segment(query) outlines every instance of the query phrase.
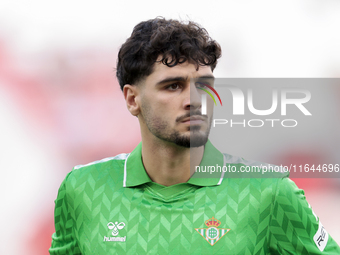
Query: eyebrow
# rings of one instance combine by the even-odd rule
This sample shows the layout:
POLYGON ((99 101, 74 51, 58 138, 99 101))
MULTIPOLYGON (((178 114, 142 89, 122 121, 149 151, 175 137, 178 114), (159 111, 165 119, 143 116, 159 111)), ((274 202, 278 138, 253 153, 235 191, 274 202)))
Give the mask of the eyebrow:
MULTIPOLYGON (((187 81, 188 77, 176 76, 178 77, 169 77, 162 80, 156 83, 156 85, 158 85, 170 82, 182 82, 187 81)), ((195 79, 212 79, 216 78, 212 75, 204 75, 206 76, 202 76, 194 78, 195 79)))
POLYGON ((197 77, 194 79, 214 79, 216 78, 212 75, 207 75, 203 76, 197 77))
POLYGON ((164 84, 165 83, 177 81, 177 82, 180 81, 182 82, 187 80, 187 77, 183 77, 180 76, 176 77, 169 77, 162 80, 156 83, 156 85, 164 84))

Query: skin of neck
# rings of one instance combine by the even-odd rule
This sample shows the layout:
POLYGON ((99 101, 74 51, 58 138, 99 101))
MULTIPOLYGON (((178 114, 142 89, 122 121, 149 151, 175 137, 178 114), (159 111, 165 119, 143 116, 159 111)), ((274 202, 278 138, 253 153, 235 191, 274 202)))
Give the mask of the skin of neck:
POLYGON ((195 166, 199 165, 202 159, 204 150, 204 146, 193 148, 185 148, 169 142, 164 141, 154 136, 150 132, 146 132, 145 127, 141 129, 142 137, 142 160, 146 171, 150 178, 155 182, 162 185, 167 186, 175 185, 175 184, 187 182, 194 173, 195 171, 195 166))

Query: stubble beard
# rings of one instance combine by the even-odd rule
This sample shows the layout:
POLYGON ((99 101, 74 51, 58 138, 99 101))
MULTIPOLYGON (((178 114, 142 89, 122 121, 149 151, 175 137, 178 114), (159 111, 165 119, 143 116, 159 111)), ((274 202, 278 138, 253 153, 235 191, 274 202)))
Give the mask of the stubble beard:
MULTIPOLYGON (((187 131, 190 131, 190 134, 182 134, 175 130, 169 130, 169 125, 166 120, 162 119, 162 117, 156 116, 152 114, 151 110, 148 105, 143 104, 142 111, 143 112, 142 116, 144 120, 147 127, 152 134, 163 141, 175 144, 178 146, 186 148, 199 147, 205 145, 207 142, 210 131, 211 125, 211 118, 208 118, 208 124, 207 129, 203 134, 201 130, 201 126, 189 126, 187 131)), ((196 112, 196 113, 190 115, 202 115, 196 112)))

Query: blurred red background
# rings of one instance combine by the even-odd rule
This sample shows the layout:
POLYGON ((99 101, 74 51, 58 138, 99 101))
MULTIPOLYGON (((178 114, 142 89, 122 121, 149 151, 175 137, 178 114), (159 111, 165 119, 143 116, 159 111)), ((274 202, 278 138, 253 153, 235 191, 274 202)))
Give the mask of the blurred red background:
MULTIPOLYGON (((66 175, 75 165, 82 164, 123 153, 131 152, 141 139, 137 118, 131 116, 127 109, 115 75, 116 56, 118 48, 130 34, 134 25, 143 20, 162 15, 169 18, 191 19, 201 23, 222 46, 223 56, 215 72, 216 77, 339 77, 340 72, 338 66, 340 59, 338 28, 340 4, 322 4, 318 1, 302 1, 298 4, 293 1, 275 5, 267 1, 244 4, 228 1, 219 1, 214 5, 206 6, 180 2, 175 3, 166 10, 154 8, 141 13, 145 6, 159 6, 157 1, 135 3, 133 11, 129 3, 114 3, 104 0, 94 4, 61 1, 54 5, 36 0, 31 2, 18 1, 3 1, 0 13, 0 147, 2 158, 0 162, 1 176, 0 194, 2 203, 0 222, 2 229, 0 233, 1 242, 0 254, 21 254, 34 255, 47 254, 54 228, 53 223, 54 202, 59 186, 66 175), (227 4, 228 8, 216 8, 227 4)), ((340 206, 337 202, 340 191, 340 181, 335 179, 294 179, 298 186, 305 190, 307 199, 326 228, 336 241, 340 243, 340 220, 337 216, 340 206)), ((302 148, 288 151, 278 149, 276 161, 284 163, 312 162, 324 159, 317 159, 321 154, 309 154, 302 148)), ((334 149, 332 157, 339 163, 338 145, 334 149)), ((334 143, 339 145, 339 137, 333 136, 334 143)), ((340 94, 339 90, 331 92, 340 94)))

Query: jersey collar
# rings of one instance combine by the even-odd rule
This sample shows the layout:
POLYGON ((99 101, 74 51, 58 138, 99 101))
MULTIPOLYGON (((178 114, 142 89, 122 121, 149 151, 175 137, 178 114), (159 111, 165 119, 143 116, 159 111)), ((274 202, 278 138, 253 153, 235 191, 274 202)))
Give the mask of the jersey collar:
MULTIPOLYGON (((137 146, 129 155, 125 161, 124 170, 124 174, 123 187, 132 187, 147 183, 152 181, 146 172, 142 160, 142 142, 137 145, 137 146)), ((210 186, 219 185, 223 177, 223 173, 218 172, 213 174, 200 172, 196 172, 186 183, 199 186, 210 186)), ((218 165, 222 167, 224 163, 223 154, 213 146, 209 140, 206 144, 202 160, 200 164, 201 167, 208 166, 214 166, 218 165)))
POLYGON ((148 182, 152 182, 152 181, 146 172, 142 161, 142 142, 140 142, 137 146, 130 154, 125 161, 124 170, 124 174, 123 187, 131 187, 140 185, 148 182))
MULTIPOLYGON (((202 160, 200 164, 200 168, 203 169, 201 168, 212 166, 216 167, 217 165, 221 167, 222 168, 224 164, 224 157, 222 153, 208 140, 208 142, 206 143, 204 152, 202 160)), ((224 173, 223 172, 208 173, 210 172, 195 172, 192 176, 188 181, 187 183, 193 184, 199 186, 210 186, 219 185, 222 181, 224 173)))

